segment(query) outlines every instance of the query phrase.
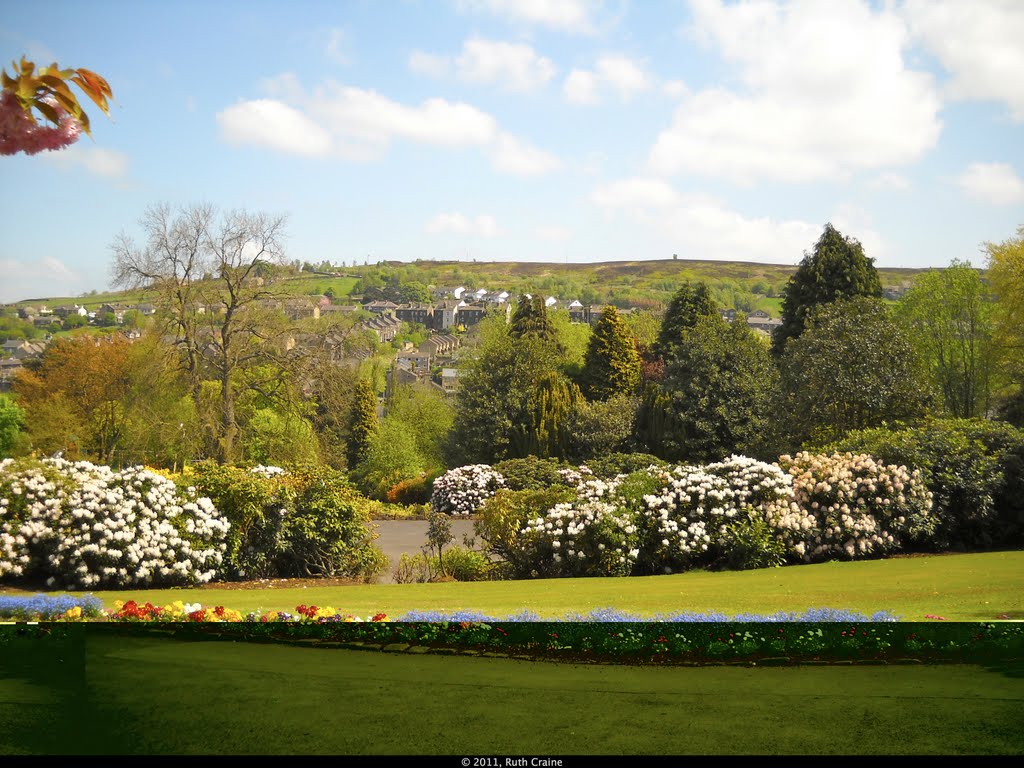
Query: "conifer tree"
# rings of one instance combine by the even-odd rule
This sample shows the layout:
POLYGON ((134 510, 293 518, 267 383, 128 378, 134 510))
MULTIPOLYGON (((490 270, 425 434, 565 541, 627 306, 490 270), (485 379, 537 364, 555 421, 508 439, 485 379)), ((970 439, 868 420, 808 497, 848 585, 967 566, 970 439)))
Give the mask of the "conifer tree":
POLYGON ((662 358, 667 364, 675 355, 679 344, 685 332, 695 326, 700 318, 718 315, 717 307, 705 283, 701 282, 694 284, 687 280, 677 291, 665 312, 657 338, 652 348, 653 355, 662 358))
POLYGON ((626 327, 615 306, 608 305, 604 309, 591 334, 581 375, 581 389, 588 399, 603 401, 616 394, 632 394, 640 383, 641 361, 635 339, 626 327))
POLYGON ((882 297, 882 288, 874 260, 865 256, 861 243, 855 239, 844 236, 828 222, 812 253, 806 253, 796 272, 787 283, 782 308, 782 324, 774 332, 772 352, 777 355, 782 353, 788 340, 798 337, 803 331, 808 314, 814 307, 841 299, 847 299, 862 296, 878 298, 882 297))
POLYGON ((562 346, 559 341, 557 331, 550 318, 544 300, 539 296, 530 298, 521 294, 510 321, 509 332, 512 339, 534 338, 553 343, 561 350, 562 346))
POLYGON ((379 429, 379 421, 377 413, 377 398, 368 379, 361 377, 356 386, 354 400, 349 423, 349 431, 346 456, 349 469, 354 469, 359 462, 365 455, 373 436, 379 429))

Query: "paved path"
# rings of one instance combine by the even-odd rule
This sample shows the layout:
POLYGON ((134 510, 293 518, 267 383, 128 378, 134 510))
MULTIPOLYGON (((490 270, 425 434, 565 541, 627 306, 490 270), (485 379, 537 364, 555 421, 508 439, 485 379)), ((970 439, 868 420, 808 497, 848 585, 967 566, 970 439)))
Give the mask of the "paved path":
MULTIPOLYGON (((428 520, 375 520, 372 525, 377 526, 378 537, 374 543, 389 557, 389 567, 378 579, 378 583, 394 583, 393 573, 399 562, 402 554, 417 555, 427 543, 428 520)), ((452 545, 464 546, 463 539, 465 535, 473 535, 473 521, 466 519, 451 519, 451 531, 453 535, 452 545)))

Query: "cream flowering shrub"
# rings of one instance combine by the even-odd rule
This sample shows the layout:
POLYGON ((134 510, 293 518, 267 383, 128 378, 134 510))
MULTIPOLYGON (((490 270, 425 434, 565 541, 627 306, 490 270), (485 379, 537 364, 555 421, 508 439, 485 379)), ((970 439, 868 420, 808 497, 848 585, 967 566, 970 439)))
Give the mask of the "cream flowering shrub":
POLYGON ((614 504, 594 497, 574 502, 558 504, 543 516, 530 520, 521 533, 521 542, 525 558, 533 562, 537 576, 628 576, 633 571, 639 552, 637 545, 638 531, 632 515, 620 512, 614 504))
POLYGON ((0 578, 45 578, 47 586, 67 588, 186 585, 210 581, 217 573, 223 558, 229 524, 214 507, 209 498, 198 498, 193 490, 180 493, 172 481, 140 466, 117 470, 89 463, 50 459, 34 462, 19 462, 9 459, 0 462, 0 578))
POLYGON ((472 515, 477 513, 485 501, 506 485, 503 476, 488 464, 474 464, 454 468, 437 477, 433 482, 430 505, 433 510, 452 515, 472 515))
POLYGON ((779 467, 742 456, 732 456, 725 461, 700 467, 682 466, 666 469, 653 465, 644 470, 607 479, 585 476, 579 479, 576 502, 556 505, 543 516, 533 519, 521 532, 520 540, 525 553, 532 556, 537 574, 554 576, 617 575, 672 572, 707 564, 715 557, 715 547, 729 537, 736 527, 751 524, 751 515, 765 527, 770 507, 793 499, 791 478, 779 467))
POLYGON ((745 456, 733 455, 724 461, 702 466, 680 466, 663 470, 652 468, 651 473, 661 481, 659 491, 644 496, 644 560, 651 572, 673 572, 707 564, 715 557, 715 548, 721 548, 728 539, 730 530, 767 518, 770 509, 793 498, 792 480, 778 465, 765 463, 745 456))
POLYGON ((797 560, 812 562, 837 558, 850 559, 883 555, 900 550, 909 542, 925 541, 933 529, 932 498, 919 471, 900 466, 882 464, 867 454, 837 453, 822 455, 801 452, 792 457, 780 456, 780 465, 793 477, 794 498, 788 503, 779 503, 771 512, 771 523, 785 543, 788 552, 797 560))

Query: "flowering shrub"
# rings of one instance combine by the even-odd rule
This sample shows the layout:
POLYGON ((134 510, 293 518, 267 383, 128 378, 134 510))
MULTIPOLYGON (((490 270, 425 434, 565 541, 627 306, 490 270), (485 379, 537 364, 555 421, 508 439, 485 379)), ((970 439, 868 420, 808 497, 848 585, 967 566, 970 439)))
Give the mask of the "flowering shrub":
POLYGON ((839 453, 820 455, 802 452, 793 457, 781 456, 780 463, 793 477, 794 496, 792 502, 779 504, 771 511, 772 521, 793 556, 806 562, 820 561, 838 557, 847 559, 884 554, 899 550, 907 540, 921 540, 928 536, 935 522, 931 516, 932 498, 918 470, 909 471, 906 467, 880 464, 867 454, 839 453))
POLYGON ((661 481, 659 491, 645 495, 642 525, 645 531, 644 559, 651 571, 672 572, 710 563, 719 553, 743 537, 743 532, 759 526, 771 508, 793 498, 792 480, 778 465, 761 462, 745 456, 733 455, 724 461, 699 467, 680 466, 667 470, 652 469, 648 472, 661 481))
POLYGON ((173 482, 142 467, 132 467, 116 472, 109 467, 49 458, 40 462, 0 460, 0 578, 45 579, 48 586, 70 588, 182 585, 211 581, 222 561, 229 524, 217 511, 208 497, 197 498, 194 490, 179 494, 173 482))
POLYGON ((434 480, 430 501, 432 509, 451 515, 475 515, 487 499, 493 496, 498 489, 505 487, 505 481, 501 474, 488 464, 477 464, 458 467, 446 472, 434 480))
POLYGON ((633 570, 639 553, 637 528, 631 515, 619 513, 615 505, 598 499, 587 499, 582 501, 558 504, 547 512, 545 516, 531 520, 522 531, 522 545, 526 559, 534 563, 534 573, 539 576, 628 576, 633 570))

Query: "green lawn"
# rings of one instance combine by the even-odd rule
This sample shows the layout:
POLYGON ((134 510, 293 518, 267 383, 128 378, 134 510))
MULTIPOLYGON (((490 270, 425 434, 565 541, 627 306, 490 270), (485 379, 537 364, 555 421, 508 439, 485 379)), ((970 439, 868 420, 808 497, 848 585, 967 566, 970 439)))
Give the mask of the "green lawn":
MULTIPOLYGON (((715 611, 731 616, 742 613, 802 612, 810 608, 847 609, 868 615, 886 610, 908 621, 923 621, 927 613, 956 621, 988 621, 1003 616, 1024 620, 1024 551, 1004 551, 819 564, 736 572, 702 572, 646 577, 530 580, 522 581, 368 585, 252 590, 230 590, 211 588, 103 591, 92 592, 111 608, 114 600, 134 600, 162 605, 177 600, 229 607, 244 613, 255 610, 293 610, 299 604, 326 606, 363 617, 382 611, 395 618, 411 611, 476 611, 501 618, 528 610, 547 620, 603 608, 615 608, 647 618, 660 614, 715 611)), ((16 594, 9 588, 0 590, 0 594, 16 594)))
POLYGON ((734 667, 668 668, 575 665, 507 659, 377 653, 224 642, 197 642, 86 634, 82 650, 19 666, 8 656, 9 675, 0 674, 0 754, 260 755, 275 754, 511 756, 526 755, 1011 755, 1024 753, 1020 715, 1024 701, 1024 670, 1016 666, 828 667, 760 668, 734 667))

